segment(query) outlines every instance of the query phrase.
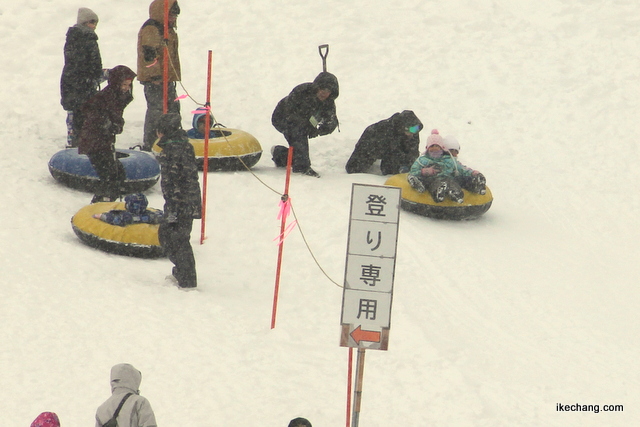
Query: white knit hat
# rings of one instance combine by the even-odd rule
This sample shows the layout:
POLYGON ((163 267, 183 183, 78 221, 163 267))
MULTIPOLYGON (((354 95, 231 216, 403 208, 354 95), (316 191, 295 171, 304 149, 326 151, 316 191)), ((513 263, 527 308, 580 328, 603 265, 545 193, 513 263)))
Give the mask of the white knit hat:
POLYGON ((86 23, 91 21, 95 21, 97 22, 99 20, 97 14, 90 9, 82 7, 78 9, 77 23, 78 25, 82 25, 86 23))
POLYGON ((460 153, 460 145, 457 139, 453 136, 447 136, 443 138, 443 140, 444 148, 449 151, 451 150, 455 150, 460 153))

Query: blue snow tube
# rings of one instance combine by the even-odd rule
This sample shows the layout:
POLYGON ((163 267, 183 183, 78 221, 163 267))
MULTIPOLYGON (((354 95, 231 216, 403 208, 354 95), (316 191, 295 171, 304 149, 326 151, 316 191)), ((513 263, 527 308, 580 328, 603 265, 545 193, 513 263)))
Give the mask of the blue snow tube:
MULTIPOLYGON (((79 154, 77 148, 69 148, 60 151, 53 155, 48 164, 51 175, 58 181, 68 187, 89 192, 97 192, 99 179, 87 156, 79 154)), ((127 149, 116 149, 116 155, 119 161, 123 164, 126 174, 124 185, 125 193, 132 193, 141 192, 150 188, 158 181, 160 174, 160 166, 152 154, 140 151, 127 149)))

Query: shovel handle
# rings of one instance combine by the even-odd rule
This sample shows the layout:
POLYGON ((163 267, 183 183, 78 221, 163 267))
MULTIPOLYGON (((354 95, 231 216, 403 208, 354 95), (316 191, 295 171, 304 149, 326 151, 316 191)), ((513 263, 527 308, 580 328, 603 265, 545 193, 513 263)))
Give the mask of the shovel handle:
POLYGON ((323 65, 323 71, 326 72, 327 70, 326 63, 326 59, 328 55, 329 49, 329 45, 327 44, 323 44, 319 46, 318 47, 319 53, 322 59, 323 65))

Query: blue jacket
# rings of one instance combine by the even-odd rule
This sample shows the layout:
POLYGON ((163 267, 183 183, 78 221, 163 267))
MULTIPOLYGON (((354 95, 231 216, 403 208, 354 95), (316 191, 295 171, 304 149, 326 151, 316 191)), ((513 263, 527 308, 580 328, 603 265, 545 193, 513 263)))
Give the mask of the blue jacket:
POLYGON ((438 158, 431 157, 424 152, 412 165, 409 174, 417 176, 422 176, 421 172, 422 168, 436 167, 440 171, 434 176, 439 177, 448 177, 469 176, 472 174, 473 170, 461 164, 455 157, 445 154, 438 158))

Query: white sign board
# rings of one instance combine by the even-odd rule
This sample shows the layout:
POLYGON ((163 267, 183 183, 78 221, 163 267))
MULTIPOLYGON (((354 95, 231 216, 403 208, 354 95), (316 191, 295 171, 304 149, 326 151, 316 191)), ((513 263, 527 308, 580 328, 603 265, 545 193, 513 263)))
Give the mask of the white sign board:
POLYGON ((390 324, 400 205, 400 188, 395 187, 353 184, 352 191, 351 209, 341 317, 342 333, 341 346, 387 350, 390 324))

